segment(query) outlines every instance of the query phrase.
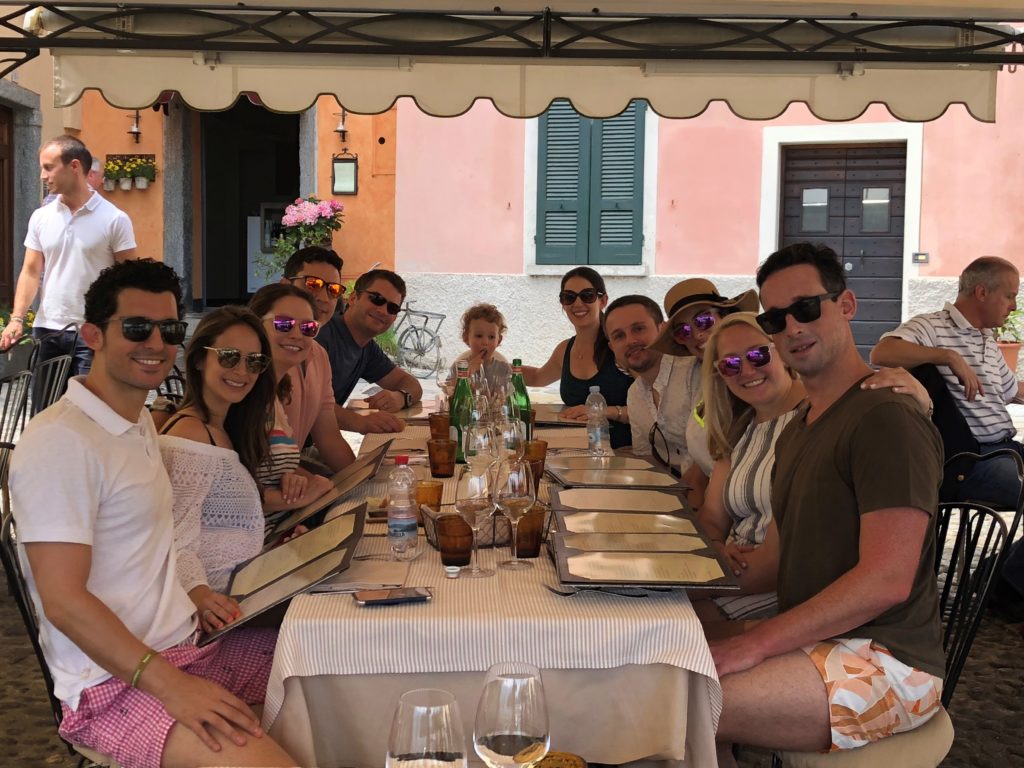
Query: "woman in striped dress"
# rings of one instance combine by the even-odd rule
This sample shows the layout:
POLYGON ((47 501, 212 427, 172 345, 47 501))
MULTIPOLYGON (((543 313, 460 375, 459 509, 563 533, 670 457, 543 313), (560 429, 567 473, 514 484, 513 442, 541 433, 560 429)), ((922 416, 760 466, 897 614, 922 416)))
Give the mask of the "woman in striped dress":
POLYGON ((284 409, 284 404, 289 402, 291 391, 290 371, 305 363, 319 327, 314 317, 315 304, 309 294, 289 284, 278 283, 264 286, 251 298, 249 308, 261 319, 270 342, 274 373, 277 384, 273 423, 269 431, 269 454, 257 469, 257 480, 262 486, 264 512, 271 513, 303 507, 329 490, 330 480, 310 473, 299 466, 301 446, 296 445, 284 409))

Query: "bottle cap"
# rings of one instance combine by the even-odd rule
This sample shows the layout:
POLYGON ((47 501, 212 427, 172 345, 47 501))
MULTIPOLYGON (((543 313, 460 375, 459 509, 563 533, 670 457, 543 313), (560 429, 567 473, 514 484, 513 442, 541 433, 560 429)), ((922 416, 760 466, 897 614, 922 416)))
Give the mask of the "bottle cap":
POLYGON ((445 576, 446 578, 453 579, 459 578, 462 569, 458 566, 444 566, 445 576))
POLYGON ((590 394, 591 393, 599 393, 600 391, 600 386, 598 385, 593 385, 589 387, 590 394))
POLYGON ((395 455, 394 462, 396 466, 407 465, 409 458, 407 455, 395 455))
POLYGON ((522 360, 519 358, 514 358, 512 362, 512 366, 515 368, 518 367, 522 367, 522 360))

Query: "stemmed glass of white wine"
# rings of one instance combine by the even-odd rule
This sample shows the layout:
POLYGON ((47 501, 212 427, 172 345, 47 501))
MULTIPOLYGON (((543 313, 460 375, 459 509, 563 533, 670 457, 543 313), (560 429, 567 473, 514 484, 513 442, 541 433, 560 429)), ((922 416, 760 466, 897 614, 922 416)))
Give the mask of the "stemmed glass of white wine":
POLYGON ((389 736, 386 763, 386 768, 467 768, 466 744, 461 715, 455 697, 447 691, 435 689, 418 689, 403 694, 395 711, 389 736))
POLYGON ((511 559, 499 563, 499 567, 508 570, 522 570, 534 568, 533 564, 525 560, 520 560, 517 555, 517 531, 519 522, 533 505, 536 499, 530 462, 520 459, 511 458, 500 465, 497 474, 495 501, 498 508, 509 520, 512 528, 511 545, 511 559))
POLYGON ((502 662, 492 666, 488 671, 476 714, 473 739, 477 755, 491 768, 531 768, 543 759, 549 750, 550 736, 546 703, 541 675, 538 667, 520 662, 502 662))
POLYGON ((469 569, 462 571, 466 577, 477 578, 494 576, 494 569, 480 569, 477 556, 480 529, 491 517, 494 511, 494 505, 491 493, 492 484, 489 464, 482 472, 476 473, 473 467, 465 466, 457 484, 455 506, 458 513, 473 530, 473 544, 469 569))

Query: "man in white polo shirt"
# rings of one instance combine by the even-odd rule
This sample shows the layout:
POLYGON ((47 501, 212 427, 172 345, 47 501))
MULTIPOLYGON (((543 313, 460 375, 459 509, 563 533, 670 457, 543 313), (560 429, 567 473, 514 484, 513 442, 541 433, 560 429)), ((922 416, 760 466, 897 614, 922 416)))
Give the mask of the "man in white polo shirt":
MULTIPOLYGON (((876 365, 911 368, 928 362, 937 366, 983 454, 1008 447, 1024 456, 1024 445, 1013 440, 1015 428, 1005 404, 1024 401, 1024 384, 1016 379, 998 348, 991 329, 1001 326, 1015 306, 1021 280, 1018 270, 1010 261, 987 255, 971 262, 960 275, 958 296, 954 303, 947 303, 941 311, 916 316, 882 337, 871 353, 871 361, 876 365)), ((1015 466, 1009 458, 980 462, 960 486, 962 498, 982 499, 1002 506, 1015 507, 1019 488, 1015 466)))
POLYGON ((103 271, 85 294, 82 336, 96 354, 89 375, 72 380, 64 397, 29 423, 12 457, 10 487, 21 561, 40 625, 40 642, 62 709, 60 735, 71 743, 97 750, 126 768, 159 768, 163 766, 290 766, 296 763, 262 731, 250 706, 263 701, 276 641, 276 630, 240 628, 201 649, 195 645, 196 608, 177 579, 171 485, 163 465, 152 419, 144 404, 148 393, 166 377, 187 327, 181 319, 181 287, 173 269, 148 259, 117 264, 103 271))
POLYGON ((33 329, 34 338, 48 337, 39 350, 39 362, 68 353, 73 355, 71 375, 88 373, 92 356, 88 346, 72 331, 54 334, 69 324, 81 325, 83 321, 83 298, 86 290, 103 268, 135 256, 136 243, 131 222, 126 215, 89 186, 87 176, 93 164, 93 157, 82 142, 72 136, 61 136, 46 143, 39 154, 42 181, 57 198, 35 211, 29 221, 24 262, 17 282, 11 319, 0 335, 0 351, 6 350, 24 334, 24 317, 39 292, 40 304, 33 329))

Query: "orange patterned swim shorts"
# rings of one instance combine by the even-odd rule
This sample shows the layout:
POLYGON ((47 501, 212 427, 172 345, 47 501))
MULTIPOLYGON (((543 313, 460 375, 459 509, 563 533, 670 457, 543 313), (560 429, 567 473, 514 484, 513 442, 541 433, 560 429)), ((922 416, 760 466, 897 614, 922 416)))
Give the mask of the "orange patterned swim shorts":
POLYGON ((941 678, 911 667, 895 659, 887 648, 868 639, 838 638, 803 647, 817 668, 825 683, 830 709, 831 751, 855 748, 900 732, 911 730, 926 722, 939 709, 943 682, 941 678))

